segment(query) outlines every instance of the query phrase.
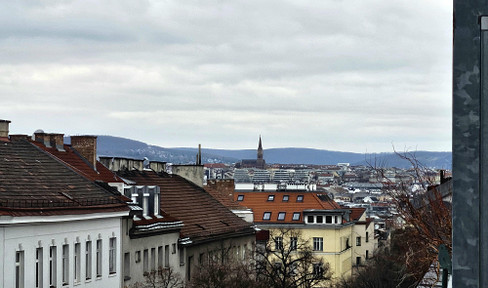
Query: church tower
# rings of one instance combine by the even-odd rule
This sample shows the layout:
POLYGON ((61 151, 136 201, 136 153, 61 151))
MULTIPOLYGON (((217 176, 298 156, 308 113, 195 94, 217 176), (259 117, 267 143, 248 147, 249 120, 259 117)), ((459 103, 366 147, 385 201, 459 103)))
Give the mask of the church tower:
POLYGON ((263 150, 262 145, 261 134, 259 137, 259 141, 257 153, 257 159, 259 160, 263 160, 263 150))

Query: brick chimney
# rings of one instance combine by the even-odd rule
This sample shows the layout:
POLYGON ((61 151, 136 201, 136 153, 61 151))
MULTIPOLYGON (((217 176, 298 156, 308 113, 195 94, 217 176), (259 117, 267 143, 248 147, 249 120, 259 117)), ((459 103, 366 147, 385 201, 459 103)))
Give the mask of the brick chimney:
POLYGON ((31 139, 31 137, 27 135, 23 134, 11 134, 10 136, 9 134, 10 140, 10 141, 14 142, 16 141, 27 140, 31 139))
POLYGON ((51 133, 53 134, 49 134, 50 141, 50 145, 55 148, 59 151, 64 151, 64 134, 59 134, 51 133))
POLYGON ((7 138, 8 140, 9 132, 9 124, 12 122, 8 120, 0 120, 0 138, 7 138))
POLYGON ((93 169, 96 169, 96 159, 97 141, 97 137, 95 136, 71 136, 71 147, 74 149, 92 165, 93 169))
POLYGON ((41 143, 45 146, 49 148, 51 147, 50 136, 46 133, 45 133, 41 130, 36 130, 34 133, 34 140, 41 143))

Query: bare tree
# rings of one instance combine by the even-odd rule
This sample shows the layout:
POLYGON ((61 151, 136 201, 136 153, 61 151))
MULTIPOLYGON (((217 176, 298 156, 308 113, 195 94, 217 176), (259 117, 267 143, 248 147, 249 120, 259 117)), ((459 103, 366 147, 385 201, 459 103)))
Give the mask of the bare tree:
MULTIPOLYGON (((432 170, 426 168, 416 157, 415 152, 406 152, 400 153, 395 151, 397 156, 411 164, 412 168, 408 170, 410 180, 404 180, 397 183, 386 176, 384 167, 372 166, 379 179, 386 187, 385 191, 391 198, 398 214, 405 224, 396 229, 405 234, 402 242, 394 244, 403 246, 397 251, 403 251, 404 255, 397 260, 403 261, 406 268, 405 272, 420 281, 431 265, 438 259, 438 249, 441 244, 445 245, 450 253, 452 248, 452 223, 451 204, 444 199, 447 194, 451 193, 449 183, 441 173, 441 186, 434 183, 432 170), (411 190, 414 185, 417 189, 415 191, 411 190)), ((440 275, 439 271, 435 271, 438 277, 431 280, 430 286, 434 286, 440 275)))
POLYGON ((264 283, 265 287, 286 288, 291 288, 325 286, 331 278, 331 275, 328 263, 324 263, 322 259, 314 256, 310 243, 302 238, 300 231, 292 229, 279 229, 270 233, 270 240, 264 245, 256 247, 256 267, 259 279, 264 283))
POLYGON ((166 268, 160 267, 158 269, 144 274, 146 280, 142 283, 138 282, 130 286, 132 288, 183 288, 184 284, 179 274, 175 272, 169 267, 166 268))
POLYGON ((254 262, 249 251, 245 251, 238 254, 232 245, 227 246, 229 247, 222 247, 216 251, 211 251, 205 259, 201 259, 203 263, 200 263, 187 287, 192 288, 226 288, 230 287, 237 288, 260 287, 264 288, 256 277, 254 262))

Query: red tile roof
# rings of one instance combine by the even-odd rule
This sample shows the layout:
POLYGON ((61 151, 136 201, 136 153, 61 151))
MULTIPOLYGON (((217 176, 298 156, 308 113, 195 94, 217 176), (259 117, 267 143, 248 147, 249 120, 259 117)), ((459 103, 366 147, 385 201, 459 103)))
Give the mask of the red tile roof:
POLYGON ((159 185, 161 193, 161 208, 167 213, 183 221, 184 225, 181 231, 181 237, 189 237, 195 243, 202 241, 209 241, 213 239, 243 235, 253 235, 254 231, 248 223, 238 217, 203 189, 177 175, 172 175, 165 173, 158 173, 146 170, 144 171, 126 171, 117 173, 119 176, 137 183, 137 185, 159 185))
POLYGON ((33 215, 60 215, 83 214, 106 212, 117 212, 129 210, 126 203, 120 199, 120 193, 105 189, 81 176, 51 157, 46 153, 27 141, 22 140, 13 142, 7 142, 0 146, 0 210, 2 215, 22 216, 33 215))
POLYGON ((365 212, 366 210, 366 208, 345 208, 351 211, 350 217, 351 221, 358 221, 365 212))
POLYGON ((237 202, 239 195, 244 196, 242 201, 238 201, 242 206, 252 209, 254 214, 254 222, 259 223, 303 223, 303 210, 315 209, 320 210, 330 210, 341 209, 341 207, 333 200, 324 194, 313 192, 305 192, 288 191, 284 192, 249 192, 235 193, 234 198, 237 202), (263 216, 265 212, 271 212, 270 220, 263 220, 263 216), (292 220, 293 214, 298 212, 300 213, 300 217, 298 221, 292 220), (284 220, 278 220, 278 214, 281 212, 286 212, 284 220), (269 195, 274 195, 274 201, 268 201, 269 195), (303 196, 303 201, 297 201, 297 196, 303 196), (283 196, 288 195, 288 201, 283 201, 283 196))

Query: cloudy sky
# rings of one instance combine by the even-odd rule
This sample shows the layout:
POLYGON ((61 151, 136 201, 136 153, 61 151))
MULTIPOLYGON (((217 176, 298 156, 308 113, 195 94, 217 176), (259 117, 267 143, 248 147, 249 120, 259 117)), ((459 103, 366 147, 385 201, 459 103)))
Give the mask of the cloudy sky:
POLYGON ((0 119, 11 120, 11 133, 31 134, 37 129, 69 135, 91 134, 120 136, 166 147, 196 147, 199 143, 208 148, 255 148, 260 133, 265 147, 300 147, 359 152, 392 152, 392 144, 396 149, 451 151, 451 86, 452 0, 288 0, 135 1, 129 0, 27 1, 3 1, 0 5, 0 119))

